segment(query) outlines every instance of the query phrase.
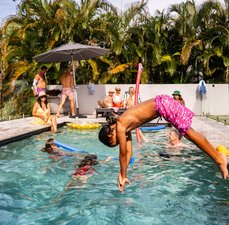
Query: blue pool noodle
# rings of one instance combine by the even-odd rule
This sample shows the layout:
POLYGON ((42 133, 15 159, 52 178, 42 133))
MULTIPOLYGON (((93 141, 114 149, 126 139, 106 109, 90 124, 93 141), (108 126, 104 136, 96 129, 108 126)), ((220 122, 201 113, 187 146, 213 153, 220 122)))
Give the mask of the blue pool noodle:
MULTIPOLYGON (((54 144, 57 145, 57 146, 69 151, 73 152, 88 153, 88 152, 80 150, 76 148, 62 143, 56 140, 54 140, 54 144)), ((131 156, 130 163, 134 163, 134 158, 132 157, 131 156)), ((112 158, 115 160, 119 160, 119 158, 112 158)))
POLYGON ((145 131, 158 130, 164 129, 166 126, 164 125, 156 125, 158 126, 144 127, 140 127, 140 130, 145 131))
POLYGON ((59 148, 60 147, 68 151, 74 152, 87 153, 89 152, 83 151, 74 147, 70 146, 66 144, 64 144, 56 140, 54 142, 55 146, 56 144, 59 148))

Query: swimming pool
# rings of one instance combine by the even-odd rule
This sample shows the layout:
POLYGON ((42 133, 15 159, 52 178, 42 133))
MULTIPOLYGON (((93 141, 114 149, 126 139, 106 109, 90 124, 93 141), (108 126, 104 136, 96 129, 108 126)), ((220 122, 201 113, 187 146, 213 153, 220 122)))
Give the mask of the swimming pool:
POLYGON ((96 153, 100 162, 108 156, 118 157, 118 148, 109 149, 97 141, 97 131, 79 131, 64 127, 63 133, 57 134, 44 133, 27 139, 0 147, 0 224, 17 225, 24 224, 66 224, 71 225, 118 224, 132 225, 147 224, 177 224, 228 224, 229 218, 228 214, 229 194, 228 181, 223 181, 217 168, 209 158, 193 146, 193 150, 184 150, 181 156, 166 158, 151 155, 165 150, 162 144, 166 141, 168 129, 144 134, 149 139, 156 140, 160 143, 144 143, 142 147, 138 149, 136 141, 134 141, 134 153, 135 163, 130 166, 128 172, 131 185, 125 189, 124 193, 120 194, 117 187, 117 174, 119 170, 118 161, 112 160, 105 164, 95 165, 96 173, 89 177, 86 183, 79 183, 76 188, 65 190, 67 184, 72 180, 71 175, 74 171, 74 167, 81 156, 65 158, 64 160, 54 161, 48 158, 46 153, 40 151, 47 139, 53 137, 60 141, 87 151, 91 153, 96 153))

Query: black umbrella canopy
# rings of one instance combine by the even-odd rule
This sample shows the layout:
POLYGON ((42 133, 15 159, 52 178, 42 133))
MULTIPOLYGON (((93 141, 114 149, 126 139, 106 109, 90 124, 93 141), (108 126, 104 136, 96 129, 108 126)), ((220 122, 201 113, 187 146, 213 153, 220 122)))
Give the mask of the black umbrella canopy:
POLYGON ((49 62, 63 62, 79 60, 84 60, 96 57, 102 56, 106 54, 111 50, 104 48, 102 48, 97 46, 93 46, 85 45, 77 43, 71 43, 69 44, 65 44, 53 49, 38 55, 34 56, 33 59, 38 62, 44 62, 42 63, 49 62))

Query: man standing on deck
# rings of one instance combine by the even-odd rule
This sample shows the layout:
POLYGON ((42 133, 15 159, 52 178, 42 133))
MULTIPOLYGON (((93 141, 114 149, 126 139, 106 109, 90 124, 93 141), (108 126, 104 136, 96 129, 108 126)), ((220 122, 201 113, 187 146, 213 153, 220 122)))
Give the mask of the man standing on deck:
POLYGON ((68 67, 68 68, 61 77, 62 90, 61 97, 61 102, 59 105, 56 116, 59 117, 60 117, 60 112, 65 102, 67 97, 69 98, 70 102, 71 111, 71 115, 70 118, 75 118, 76 116, 75 112, 74 95, 74 84, 73 73, 71 67, 68 67))
POLYGON ((35 96, 39 96, 40 91, 41 92, 45 92, 46 88, 46 82, 45 75, 47 71, 47 67, 46 66, 42 66, 40 71, 36 74, 33 82, 33 87, 32 87, 34 95, 35 96))

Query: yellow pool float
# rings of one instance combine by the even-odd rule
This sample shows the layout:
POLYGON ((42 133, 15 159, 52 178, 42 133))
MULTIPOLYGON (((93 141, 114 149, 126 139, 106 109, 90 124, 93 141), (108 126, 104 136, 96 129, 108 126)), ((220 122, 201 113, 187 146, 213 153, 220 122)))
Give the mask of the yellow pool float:
POLYGON ((98 123, 67 123, 67 126, 75 129, 95 129, 100 127, 102 125, 98 123))
POLYGON ((226 147, 222 145, 218 145, 216 148, 217 151, 224 154, 228 157, 229 157, 229 151, 226 147))

